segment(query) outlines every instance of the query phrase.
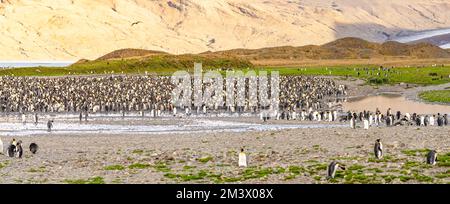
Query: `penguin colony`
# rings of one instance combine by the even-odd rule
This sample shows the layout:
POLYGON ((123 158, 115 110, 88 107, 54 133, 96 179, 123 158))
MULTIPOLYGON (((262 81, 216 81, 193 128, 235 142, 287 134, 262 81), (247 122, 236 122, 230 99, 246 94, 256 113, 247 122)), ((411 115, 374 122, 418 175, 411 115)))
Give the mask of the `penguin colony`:
MULTIPOLYGON (((48 78, 0 76, 0 112, 7 113, 47 113, 64 112, 80 113, 80 121, 83 116, 87 119, 87 113, 108 112, 124 113, 129 112, 140 112, 143 116, 147 111, 153 116, 164 113, 170 114, 177 113, 176 108, 187 111, 177 111, 181 113, 190 114, 196 110, 197 114, 211 111, 245 112, 256 112, 267 107, 261 107, 257 104, 251 104, 247 99, 244 107, 240 107, 231 105, 226 107, 216 107, 210 110, 204 104, 200 107, 175 107, 172 103, 172 91, 175 87, 169 76, 140 76, 113 75, 107 76, 65 77, 48 78)), ((346 96, 347 86, 336 84, 334 80, 316 77, 296 76, 280 76, 280 85, 281 89, 279 94, 280 102, 280 109, 286 117, 292 117, 293 112, 302 110, 310 112, 329 109, 329 103, 325 103, 323 99, 327 99, 336 101, 338 97, 346 96)), ((249 82, 244 89, 249 90, 249 82)), ((23 123, 27 118, 23 116, 23 123)), ((38 119, 35 114, 35 123, 38 119)), ((204 87, 210 85, 204 83, 204 87)))
POLYGON ((362 123, 363 129, 369 129, 369 127, 375 127, 384 126, 388 127, 399 126, 437 126, 441 127, 443 126, 447 126, 449 123, 448 115, 439 113, 435 114, 428 115, 424 114, 422 115, 415 113, 412 114, 408 113, 402 113, 398 111, 394 114, 390 108, 386 112, 386 114, 381 113, 380 109, 376 109, 375 112, 365 111, 358 113, 349 111, 345 117, 340 120, 350 121, 349 122, 351 128, 355 129, 358 122, 362 123))

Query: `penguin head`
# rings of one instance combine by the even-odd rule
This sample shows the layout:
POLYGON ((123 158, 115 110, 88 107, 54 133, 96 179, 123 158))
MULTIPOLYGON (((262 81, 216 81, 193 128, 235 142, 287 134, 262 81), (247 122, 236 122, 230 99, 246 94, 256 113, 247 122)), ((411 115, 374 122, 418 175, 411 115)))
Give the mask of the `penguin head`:
POLYGON ((337 162, 336 165, 338 167, 343 170, 346 170, 346 166, 342 163, 341 162, 337 162))
POLYGON ((381 140, 382 139, 377 139, 376 142, 380 142, 381 140))

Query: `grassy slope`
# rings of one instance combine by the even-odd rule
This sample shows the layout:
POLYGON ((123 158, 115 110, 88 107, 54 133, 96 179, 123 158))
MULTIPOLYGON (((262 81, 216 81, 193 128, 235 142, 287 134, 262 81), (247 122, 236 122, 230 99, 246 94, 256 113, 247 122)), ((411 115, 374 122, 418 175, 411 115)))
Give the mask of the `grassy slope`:
MULTIPOLYGON (((311 75, 334 76, 347 76, 365 79, 372 83, 378 83, 376 84, 387 83, 393 84, 402 82, 407 83, 426 85, 437 84, 441 84, 450 82, 450 66, 440 67, 428 67, 418 68, 414 67, 408 68, 393 68, 390 72, 380 71, 376 68, 372 75, 368 74, 361 69, 366 66, 350 65, 348 66, 315 67, 302 68, 294 67, 268 67, 262 69, 269 71, 274 70, 279 71, 281 75, 311 75), (360 68, 360 76, 358 76, 357 68, 360 68), (376 75, 377 72, 381 72, 379 76, 376 75), (383 75, 387 72, 387 76, 383 75)), ((369 72, 372 72, 371 67, 369 72)))
MULTIPOLYGON (((154 73, 162 75, 169 75, 175 71, 180 70, 185 70, 192 71, 194 62, 202 62, 204 70, 213 69, 218 69, 224 67, 232 67, 236 69, 240 69, 253 68, 253 66, 249 61, 228 58, 197 56, 154 56, 143 60, 137 59, 98 61, 77 64, 64 68, 41 67, 31 68, 19 68, 0 70, 0 76, 4 75, 25 76, 52 76, 75 75, 104 74, 108 74, 112 73, 119 74, 133 74, 154 73)), ((446 83, 450 82, 450 66, 440 67, 424 67, 418 68, 414 67, 406 68, 393 68, 390 72, 378 71, 378 67, 373 65, 369 66, 372 75, 366 73, 366 71, 360 70, 360 76, 358 76, 358 68, 368 67, 361 65, 342 65, 340 66, 330 66, 326 67, 322 66, 302 68, 281 66, 279 67, 259 67, 258 70, 275 71, 279 71, 281 75, 309 75, 344 76, 355 77, 365 79, 369 82, 377 84, 385 83, 392 84, 401 82, 425 85, 446 83), (372 67, 376 69, 373 73, 371 70, 372 67), (379 77, 375 74, 380 72, 379 77)))
POLYGON ((435 102, 450 103, 450 90, 440 90, 436 91, 428 91, 420 93, 419 97, 426 101, 435 102))
POLYGON ((78 75, 103 74, 109 74, 113 73, 118 74, 142 74, 146 72, 150 73, 154 73, 162 75, 169 75, 175 71, 180 70, 185 70, 192 71, 194 66, 194 62, 202 62, 204 70, 225 67, 235 67, 241 69, 248 68, 254 66, 249 62, 244 60, 240 60, 232 58, 208 57, 192 56, 154 56, 144 59, 109 60, 107 61, 94 61, 82 63, 63 68, 46 67, 24 68, 17 68, 0 70, 0 76, 51 76, 78 75))

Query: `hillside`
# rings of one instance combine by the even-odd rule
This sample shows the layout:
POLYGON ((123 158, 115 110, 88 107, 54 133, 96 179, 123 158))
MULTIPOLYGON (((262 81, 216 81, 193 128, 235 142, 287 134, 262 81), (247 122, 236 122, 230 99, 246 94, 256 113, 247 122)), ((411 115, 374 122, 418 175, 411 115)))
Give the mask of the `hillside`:
POLYGON ((343 38, 320 46, 308 45, 310 46, 291 47, 287 46, 283 47, 277 47, 257 49, 239 49, 224 51, 214 52, 214 54, 227 56, 240 57, 244 59, 256 61, 269 59, 302 60, 311 59, 315 60, 326 59, 374 59, 388 57, 403 57, 411 59, 450 58, 450 53, 449 51, 428 43, 408 44, 393 42, 380 43, 370 42, 357 38, 343 38))
MULTIPOLYGON (((257 49, 267 47, 320 45, 344 37, 356 37, 375 42, 382 43, 401 32, 412 32, 435 29, 450 28, 450 2, 446 0, 405 0, 401 1, 383 0, 277 0, 270 1, 262 0, 122 0, 1 0, 0 4, 0 51, 0 60, 62 60, 97 59, 105 53, 127 48, 160 51, 175 54, 197 53, 241 48, 248 49, 257 49)), ((308 49, 296 50, 298 56, 308 56, 312 58, 323 51, 313 46, 308 49)), ((342 50, 337 52, 343 56, 351 55, 342 50)), ((363 53, 356 54, 361 56, 372 53, 363 53)), ((334 56, 331 52, 326 58, 334 56)))

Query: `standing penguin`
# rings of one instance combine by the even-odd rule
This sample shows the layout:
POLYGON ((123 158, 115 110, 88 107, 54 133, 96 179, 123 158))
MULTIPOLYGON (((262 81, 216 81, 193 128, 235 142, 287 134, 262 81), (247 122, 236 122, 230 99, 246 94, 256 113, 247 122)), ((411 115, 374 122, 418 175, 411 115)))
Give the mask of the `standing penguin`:
POLYGON ((241 148, 241 152, 239 154, 239 167, 247 167, 247 157, 245 153, 243 148, 241 148))
POLYGON ((356 129, 356 122, 354 117, 351 117, 350 122, 350 126, 352 129, 356 129))
POLYGON ((437 151, 433 150, 431 150, 427 155, 427 164, 435 165, 437 160, 437 151))
POLYGON ((26 125, 26 114, 24 113, 22 113, 22 121, 23 125, 26 125))
POLYGON ((381 142, 380 139, 377 139, 375 144, 374 147, 374 152, 375 156, 377 159, 381 159, 383 156, 383 147, 381 142))
POLYGON ((22 145, 22 141, 20 139, 17 143, 16 148, 16 152, 15 156, 19 158, 22 158, 23 153, 23 149, 21 143, 22 145))
POLYGON ((7 149, 7 153, 9 157, 14 157, 16 150, 16 144, 17 144, 14 138, 13 140, 10 144, 7 149))
POLYGON ((34 115, 34 124, 37 125, 38 123, 38 116, 36 112, 34 115))
POLYGON ((335 161, 334 161, 330 163, 327 170, 327 179, 331 179, 335 177, 336 172, 338 168, 342 168, 340 169, 345 170, 345 167, 343 165, 339 165, 339 163, 335 161))
POLYGON ((32 153, 32 154, 36 154, 37 151, 39 147, 36 143, 31 143, 29 147, 29 148, 32 153))
POLYGON ((48 132, 51 132, 52 126, 53 128, 53 123, 54 121, 53 120, 49 120, 47 123, 48 132))
POLYGON ((363 120, 364 128, 365 129, 367 129, 365 130, 369 129, 369 121, 366 119, 363 120))
POLYGON ((0 154, 3 154, 3 143, 0 137, 0 154))

